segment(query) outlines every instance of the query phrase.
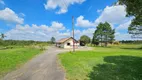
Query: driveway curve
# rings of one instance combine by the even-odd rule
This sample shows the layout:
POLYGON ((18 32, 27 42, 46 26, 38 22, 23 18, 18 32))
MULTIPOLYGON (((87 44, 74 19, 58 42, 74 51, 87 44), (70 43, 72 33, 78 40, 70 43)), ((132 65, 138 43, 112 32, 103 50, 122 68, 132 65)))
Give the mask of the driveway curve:
POLYGON ((54 47, 50 47, 49 49, 42 54, 38 55, 34 58, 28 62, 23 66, 19 69, 10 73, 9 73, 1 80, 64 80, 65 78, 65 74, 63 70, 58 66, 57 61, 57 54, 62 53, 60 52, 64 52, 67 51, 63 49, 59 49, 54 47))

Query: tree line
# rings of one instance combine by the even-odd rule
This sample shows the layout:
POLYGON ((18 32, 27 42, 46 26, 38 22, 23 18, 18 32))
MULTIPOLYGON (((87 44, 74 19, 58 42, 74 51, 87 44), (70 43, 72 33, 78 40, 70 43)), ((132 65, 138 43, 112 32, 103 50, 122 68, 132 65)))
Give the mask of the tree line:
POLYGON ((50 41, 41 41, 27 40, 2 40, 7 36, 5 34, 1 33, 0 36, 0 46, 11 46, 9 45, 16 46, 27 46, 32 45, 43 44, 47 45, 45 44, 54 44, 56 40, 53 36, 50 41))
POLYGON ((30 41, 22 40, 0 40, 0 46, 27 46, 31 45, 44 44, 51 44, 51 41, 45 42, 40 41, 36 41, 28 40, 30 41))
POLYGON ((142 44, 142 40, 132 40, 134 41, 130 40, 123 40, 121 41, 120 42, 120 43, 125 44, 142 44))

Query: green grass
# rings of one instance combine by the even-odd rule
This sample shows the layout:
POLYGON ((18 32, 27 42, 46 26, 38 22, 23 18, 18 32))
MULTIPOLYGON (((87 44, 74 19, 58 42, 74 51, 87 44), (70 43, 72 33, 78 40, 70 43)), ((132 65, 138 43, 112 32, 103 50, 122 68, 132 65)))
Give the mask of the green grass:
POLYGON ((69 52, 65 54, 61 54, 58 56, 66 72, 66 76, 67 80, 142 80, 142 49, 140 49, 138 48, 142 45, 137 46, 139 45, 128 46, 130 45, 122 45, 120 46, 111 46, 107 48, 99 47, 95 47, 94 50, 90 51, 78 51, 73 54, 69 52))
POLYGON ((25 48, 19 47, 20 48, 16 47, 12 48, 14 49, 10 49, 0 50, 0 77, 2 77, 9 72, 17 68, 33 57, 35 55, 39 54, 41 51, 39 49, 31 48, 27 48, 29 47, 25 48))

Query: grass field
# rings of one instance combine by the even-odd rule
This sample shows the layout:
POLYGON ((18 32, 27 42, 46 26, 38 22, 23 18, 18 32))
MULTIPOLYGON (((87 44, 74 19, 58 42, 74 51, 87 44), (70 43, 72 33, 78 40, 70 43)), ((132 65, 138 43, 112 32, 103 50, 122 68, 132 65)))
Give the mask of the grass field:
POLYGON ((42 50, 34 48, 30 48, 26 47, 28 48, 20 47, 16 47, 12 49, 10 49, 0 50, 0 77, 2 77, 9 72, 19 67, 34 56, 35 55, 39 54, 41 51, 42 50))
POLYGON ((66 72, 66 76, 67 80, 142 80, 142 49, 140 49, 140 46, 142 46, 142 45, 120 45, 122 46, 111 46, 106 48, 100 47, 94 47, 94 50, 90 51, 80 51, 76 52, 73 54, 69 52, 65 54, 61 54, 58 56, 66 72))

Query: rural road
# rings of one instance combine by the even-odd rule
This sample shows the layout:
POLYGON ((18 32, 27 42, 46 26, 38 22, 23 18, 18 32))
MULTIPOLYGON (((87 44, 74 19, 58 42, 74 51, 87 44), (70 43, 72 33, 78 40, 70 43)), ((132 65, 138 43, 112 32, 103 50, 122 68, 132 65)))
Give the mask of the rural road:
POLYGON ((66 51, 67 50, 59 49, 54 47, 50 47, 49 49, 42 54, 38 55, 23 66, 19 69, 10 73, 9 73, 1 80, 64 80, 65 76, 64 71, 61 69, 57 63, 57 54, 61 53, 62 52, 66 51))

